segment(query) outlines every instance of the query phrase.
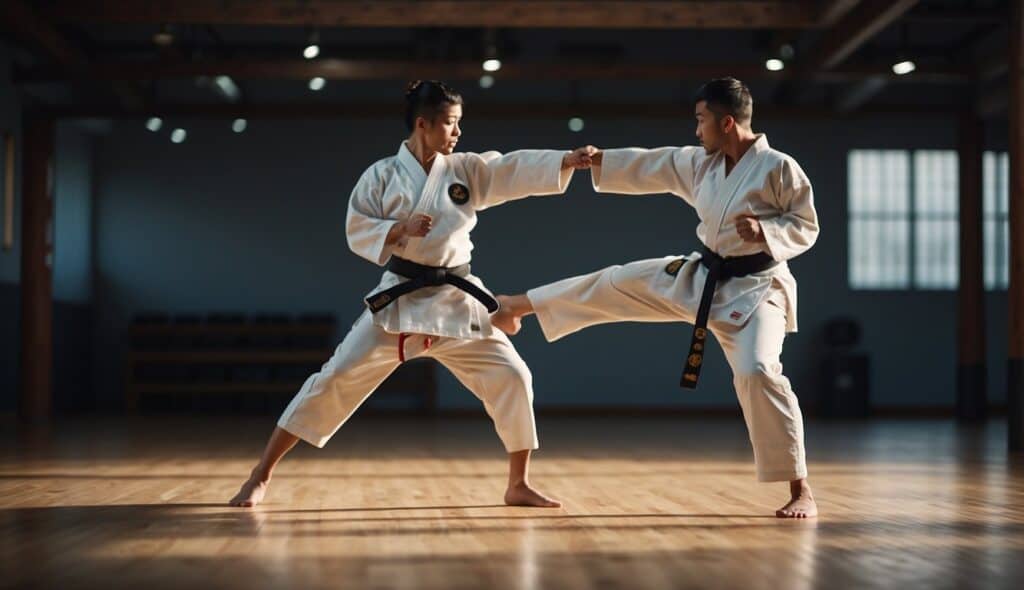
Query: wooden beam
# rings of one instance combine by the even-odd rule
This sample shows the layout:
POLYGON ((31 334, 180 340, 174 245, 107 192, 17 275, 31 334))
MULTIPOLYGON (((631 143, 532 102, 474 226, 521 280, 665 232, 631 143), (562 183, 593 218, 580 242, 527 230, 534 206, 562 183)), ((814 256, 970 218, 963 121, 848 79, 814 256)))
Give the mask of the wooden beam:
POLYGON ((831 26, 853 9, 861 0, 820 0, 818 20, 822 26, 831 26))
POLYGON ((826 82, 850 82, 878 78, 890 83, 934 83, 938 84, 959 83, 971 81, 974 75, 974 69, 968 66, 956 65, 947 65, 939 66, 920 64, 914 72, 904 75, 898 75, 893 72, 891 63, 879 63, 875 64, 851 64, 838 66, 831 69, 807 73, 798 68, 794 68, 791 77, 799 79, 804 77, 826 82))
POLYGON ((836 109, 843 113, 847 113, 861 107, 885 88, 887 84, 887 79, 880 77, 872 77, 855 84, 847 90, 836 102, 836 109))
MULTIPOLYGON (((0 22, 6 23, 12 33, 37 49, 46 57, 65 69, 70 77, 78 80, 89 81, 87 75, 90 70, 89 59, 81 50, 66 40, 48 20, 42 17, 22 0, 3 0, 0 4, 0 22)), ((128 84, 116 83, 111 85, 111 89, 118 98, 127 105, 133 107, 141 107, 144 103, 142 93, 136 88, 128 84)))
POLYGON ((830 30, 824 33, 821 41, 810 54, 809 66, 813 69, 826 69, 833 68, 846 59, 877 34, 897 20, 916 4, 919 0, 866 0, 845 16, 830 30))
POLYGON ((1009 243, 1008 339, 1008 443, 1011 451, 1024 451, 1024 0, 1010 0, 1009 71, 1008 79, 1009 93, 1009 243))
POLYGON ((22 242, 20 279, 21 307, 19 415, 25 423, 38 423, 47 421, 51 416, 53 402, 52 381, 53 355, 52 244, 48 237, 48 228, 52 222, 53 198, 54 123, 50 119, 24 115, 22 139, 24 148, 23 165, 22 242))
POLYGON ((1006 17, 1003 11, 980 9, 973 10, 957 8, 958 9, 943 9, 939 10, 933 9, 916 9, 909 12, 904 16, 903 20, 911 24, 932 25, 969 25, 973 26, 982 25, 999 25, 1004 23, 1006 17))
MULTIPOLYGON (((247 104, 178 104, 152 105, 145 110, 130 110, 114 105, 77 105, 49 108, 46 113, 55 118, 100 118, 143 119, 150 116, 227 119, 239 117, 251 119, 304 119, 399 118, 401 110, 400 101, 396 99, 393 103, 381 102, 340 103, 336 102, 247 104)), ((683 119, 689 121, 694 114, 689 104, 616 103, 571 105, 560 103, 474 103, 469 111, 474 119, 559 119, 574 116, 621 119, 651 118, 656 119, 683 119)), ((773 118, 834 119, 837 113, 832 109, 759 105, 755 111, 755 119, 773 118)), ((853 116, 906 115, 949 117, 957 112, 948 108, 913 105, 877 105, 853 114, 853 116)))
MULTIPOLYGON (((820 39, 807 54, 808 58, 794 65, 805 77, 814 72, 821 72, 834 68, 851 55, 879 32, 894 22, 916 4, 918 0, 865 0, 849 12, 832 27, 821 34, 820 39)), ((786 82, 779 86, 774 95, 774 101, 781 103, 799 103, 807 89, 800 87, 793 82, 786 82)))
POLYGON ((51 24, 41 17, 22 0, 4 0, 0 5, 0 14, 11 33, 39 50, 48 58, 72 72, 84 73, 88 66, 88 59, 82 51, 68 42, 63 37, 51 24))
POLYGON ((47 15, 60 21, 99 23, 253 25, 344 27, 454 27, 646 29, 680 29, 812 28, 818 25, 818 14, 806 9, 805 2, 793 0, 784 1, 570 0, 266 0, 159 0, 137 1, 111 0, 55 0, 46 4, 47 15))
POLYGON ((905 75, 898 75, 892 72, 891 64, 880 64, 872 67, 859 67, 841 66, 837 68, 820 72, 813 76, 818 82, 825 81, 844 82, 856 79, 836 100, 837 111, 845 113, 858 109, 882 92, 890 83, 912 83, 961 84, 977 81, 977 73, 973 68, 966 66, 949 66, 939 67, 919 65, 913 73, 905 75), (864 74, 858 80, 855 75, 858 72, 864 74))
MULTIPOLYGON (((307 80, 316 76, 331 80, 402 80, 432 78, 448 80, 477 80, 483 73, 479 62, 453 62, 330 58, 314 60, 296 59, 246 59, 194 61, 112 62, 97 63, 89 70, 92 78, 109 81, 141 81, 223 75, 238 79, 286 79, 307 80)), ((806 73, 798 69, 771 72, 756 63, 660 63, 588 62, 506 62, 494 76, 500 80, 650 80, 708 79, 728 75, 743 79, 785 79, 807 75, 821 82, 846 82, 876 78, 899 82, 940 83, 959 83, 968 79, 972 72, 962 67, 922 67, 909 76, 895 76, 888 64, 848 66, 822 72, 806 73)), ((15 70, 13 77, 17 83, 63 82, 67 77, 60 68, 43 67, 29 70, 15 70)))
POLYGON ((957 303, 958 346, 957 361, 957 418, 963 422, 975 422, 984 420, 987 414, 987 385, 985 319, 985 291, 983 273, 983 205, 982 201, 983 181, 983 124, 974 112, 965 112, 960 116, 958 157, 959 167, 959 280, 957 303))

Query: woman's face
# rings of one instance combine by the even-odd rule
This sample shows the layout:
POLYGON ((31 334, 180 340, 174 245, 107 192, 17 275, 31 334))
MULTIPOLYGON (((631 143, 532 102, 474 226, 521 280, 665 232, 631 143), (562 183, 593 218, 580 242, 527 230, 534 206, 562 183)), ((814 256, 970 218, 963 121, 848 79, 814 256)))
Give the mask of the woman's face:
POLYGON ((431 122, 421 117, 417 119, 417 125, 422 134, 426 147, 436 152, 449 156, 454 150, 461 134, 460 123, 462 116, 462 106, 458 104, 447 104, 437 116, 431 122))

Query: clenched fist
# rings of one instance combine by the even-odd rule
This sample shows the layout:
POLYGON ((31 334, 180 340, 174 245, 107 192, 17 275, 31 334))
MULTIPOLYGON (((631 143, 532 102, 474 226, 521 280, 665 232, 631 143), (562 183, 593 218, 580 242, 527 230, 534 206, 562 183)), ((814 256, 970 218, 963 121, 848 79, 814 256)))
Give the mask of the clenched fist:
POLYGON ((424 237, 432 228, 432 216, 425 214, 417 213, 408 218, 402 225, 404 231, 405 237, 424 237))
POLYGON ((562 162, 562 169, 572 168, 577 169, 589 169, 593 164, 593 156, 599 152, 598 148, 592 145, 588 145, 576 149, 564 156, 562 162))
POLYGON ((745 216, 738 219, 736 226, 737 232, 744 241, 749 242, 762 242, 765 240, 763 230, 757 218, 752 216, 745 216))
POLYGON ((394 223, 388 233, 385 241, 387 245, 403 248, 406 246, 410 237, 424 237, 432 228, 432 217, 425 214, 415 214, 405 220, 394 223))

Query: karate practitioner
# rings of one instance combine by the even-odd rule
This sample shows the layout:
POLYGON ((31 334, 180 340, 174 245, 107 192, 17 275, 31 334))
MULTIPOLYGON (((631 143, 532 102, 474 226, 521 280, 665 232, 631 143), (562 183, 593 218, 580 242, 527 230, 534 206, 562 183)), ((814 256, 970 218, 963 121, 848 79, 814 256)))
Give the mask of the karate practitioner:
POLYGON ((380 160, 365 171, 351 194, 345 226, 348 244, 356 254, 387 268, 380 283, 366 299, 367 308, 320 371, 310 376, 280 417, 260 460, 230 505, 254 506, 262 500, 276 464, 300 439, 321 448, 377 387, 405 359, 430 356, 444 365, 469 389, 481 399, 510 458, 509 483, 503 499, 507 504, 552 507, 561 505, 530 487, 528 476, 530 452, 538 447, 532 404, 533 394, 531 373, 504 333, 492 329, 489 312, 497 310, 497 302, 469 270, 472 246, 469 233, 477 223, 477 211, 529 196, 563 194, 575 168, 586 167, 584 151, 525 150, 508 153, 453 153, 461 134, 462 98, 440 81, 415 81, 406 90, 406 123, 411 133, 396 155, 380 160))
POLYGON ((695 325, 680 385, 693 388, 697 384, 708 328, 718 340, 733 371, 735 387, 753 448, 760 481, 789 481, 791 500, 776 512, 778 517, 805 518, 818 514, 807 478, 801 411, 788 379, 783 375, 780 357, 786 332, 796 332, 796 283, 785 262, 811 248, 819 232, 810 181, 793 158, 770 147, 766 136, 751 131, 752 101, 748 88, 736 79, 724 78, 706 83, 695 96, 696 134, 704 147, 599 150, 588 145, 594 187, 596 191, 622 194, 673 193, 695 208, 701 221, 696 230, 702 249, 684 257, 675 256, 639 261, 548 284, 511 297, 499 296, 501 309, 492 319, 494 325, 512 335, 519 331, 522 317, 534 313, 548 342, 593 325, 623 321, 661 322, 684 321, 695 325))

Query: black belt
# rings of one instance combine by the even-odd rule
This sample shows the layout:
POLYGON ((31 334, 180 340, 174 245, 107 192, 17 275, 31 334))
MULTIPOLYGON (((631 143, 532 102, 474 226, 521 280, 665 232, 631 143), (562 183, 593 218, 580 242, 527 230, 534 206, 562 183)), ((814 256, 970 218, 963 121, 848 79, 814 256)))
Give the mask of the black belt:
POLYGON ((364 300, 372 313, 377 313, 400 297, 423 288, 444 285, 451 285, 467 293, 482 303, 491 314, 499 309, 499 303, 488 293, 465 278, 470 274, 470 263, 454 267, 435 267, 422 265, 393 255, 387 265, 387 270, 411 280, 409 280, 373 294, 364 300))
POLYGON ((701 262, 709 271, 704 285, 694 325, 693 334, 683 373, 680 382, 680 386, 689 389, 696 389, 703 361, 709 314, 717 284, 721 281, 764 271, 776 266, 780 263, 766 253, 735 257, 723 257, 702 245, 701 251, 702 255, 701 262))

